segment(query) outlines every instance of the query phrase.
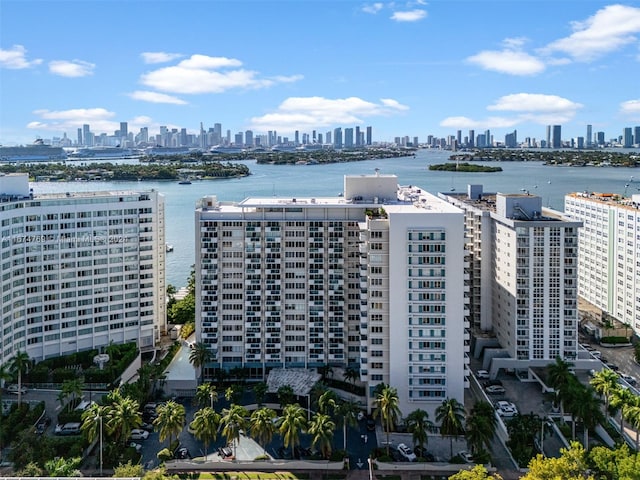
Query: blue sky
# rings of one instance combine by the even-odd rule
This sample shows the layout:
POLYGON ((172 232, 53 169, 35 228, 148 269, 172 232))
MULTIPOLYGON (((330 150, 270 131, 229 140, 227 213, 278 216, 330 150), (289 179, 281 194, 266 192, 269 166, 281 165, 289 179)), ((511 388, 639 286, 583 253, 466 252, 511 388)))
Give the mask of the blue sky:
POLYGON ((545 138, 545 125, 562 124, 564 139, 586 135, 587 123, 610 138, 620 136, 624 127, 640 125, 640 1, 617 3, 586 0, 549 0, 364 2, 344 0, 242 0, 228 1, 110 0, 58 1, 0 0, 0 144, 11 145, 66 134, 75 140, 77 128, 87 122, 94 133, 112 134, 124 120, 134 133, 146 125, 154 135, 160 125, 197 132, 202 121, 206 129, 219 122, 233 133, 250 129, 258 134, 273 130, 289 137, 294 130, 323 133, 337 127, 373 126, 374 141, 392 141, 395 136, 441 136, 490 129, 497 140, 517 129, 519 141, 526 137, 545 138))

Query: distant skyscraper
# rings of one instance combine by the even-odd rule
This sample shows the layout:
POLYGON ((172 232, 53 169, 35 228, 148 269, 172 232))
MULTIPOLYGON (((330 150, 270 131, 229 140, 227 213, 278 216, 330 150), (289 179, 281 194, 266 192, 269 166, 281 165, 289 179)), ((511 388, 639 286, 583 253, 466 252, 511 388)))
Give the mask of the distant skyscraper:
POLYGON ((144 143, 148 143, 149 139, 148 131, 148 127, 143 127, 140 129, 139 140, 139 141, 144 143))
POLYGON ((413 139, 413 145, 414 147, 418 147, 419 143, 419 141, 417 140, 419 140, 417 136, 416 135, 413 139))
POLYGON ((213 138, 213 145, 217 145, 221 143, 222 141, 222 127, 220 123, 214 123, 213 132, 214 133, 213 138))
POLYGON ((120 137, 124 139, 126 139, 128 136, 128 123, 126 122, 120 122, 120 137))
POLYGON ((245 145, 250 146, 250 147, 254 146, 254 140, 253 131, 251 130, 247 130, 245 133, 245 145))
POLYGON ((551 138, 552 136, 552 129, 551 125, 547 125, 546 130, 546 144, 547 148, 551 148, 552 146, 551 138))
POLYGON ((91 134, 90 129, 90 125, 88 124, 84 124, 83 127, 83 145, 86 146, 93 146, 93 137, 91 134))
POLYGON ((243 133, 241 132, 239 132, 235 134, 234 139, 234 145, 237 146, 243 146, 244 144, 243 137, 243 133))
POLYGON ((323 144, 323 134, 321 133, 320 132, 317 136, 317 140, 318 141, 314 140, 314 143, 323 144))
POLYGON ((581 149, 585 148, 585 146, 584 137, 577 137, 576 139, 576 143, 575 147, 579 149, 581 149))
POLYGON ((360 128, 361 127, 357 126, 355 128, 355 144, 356 146, 360 146, 361 145, 360 132, 360 128))
POLYGON ((601 146, 605 144, 605 133, 601 131, 596 133, 597 140, 597 144, 601 146))
POLYGON ((354 145, 354 129, 352 128, 345 128, 344 133, 344 146, 347 148, 352 148, 354 145))
POLYGON ((371 126, 367 126, 366 131, 366 144, 368 145, 372 145, 372 128, 371 126))
POLYGON ((517 132, 515 129, 513 132, 505 135, 505 147, 509 148, 513 148, 517 147, 517 132))
POLYGON ((559 125, 554 125, 552 129, 552 147, 557 149, 558 148, 562 148, 561 130, 561 126, 559 125))
POLYGON ((342 128, 338 127, 334 129, 333 136, 333 144, 335 148, 342 148, 342 141, 343 143, 342 136, 342 128))
POLYGON ((474 130, 469 130, 468 146, 472 149, 475 145, 475 134, 474 130))
POLYGON ((79 128, 77 130, 77 143, 78 145, 82 145, 83 144, 82 137, 82 130, 83 129, 79 128))
POLYGON ((633 143, 633 139, 632 128, 628 127, 627 127, 623 129, 623 146, 624 148, 628 148, 632 147, 633 143))
POLYGON ((591 146, 593 142, 592 125, 588 123, 587 127, 586 142, 586 146, 587 148, 591 146))
POLYGON ((330 131, 327 131, 326 134, 326 144, 332 144, 332 136, 330 131))
POLYGON ((635 126, 634 131, 634 138, 633 142, 636 146, 640 146, 640 126, 635 126))
POLYGON ((492 145, 491 134, 489 129, 488 128, 485 132, 485 147, 491 147, 492 145))
POLYGON ((296 146, 300 144, 299 137, 299 131, 297 130, 295 130, 294 135, 294 142, 296 146))
POLYGON ((462 145, 462 132, 461 130, 457 130, 456 135, 456 140, 458 145, 462 145))

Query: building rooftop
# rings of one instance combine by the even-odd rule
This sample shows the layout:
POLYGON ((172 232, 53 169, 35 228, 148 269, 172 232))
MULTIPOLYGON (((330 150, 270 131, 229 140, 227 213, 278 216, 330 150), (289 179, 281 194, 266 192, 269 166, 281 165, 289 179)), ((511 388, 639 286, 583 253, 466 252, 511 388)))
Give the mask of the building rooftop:
POLYGON ((587 199, 598 203, 617 206, 634 210, 638 210, 640 207, 640 194, 633 194, 631 198, 612 193, 588 192, 575 192, 567 194, 567 197, 587 199))
POLYGON ((321 375, 313 371, 302 369, 274 369, 269 372, 267 380, 268 392, 276 393, 281 386, 288 386, 292 387, 294 394, 298 396, 304 396, 308 395, 315 384, 321 379, 321 375))

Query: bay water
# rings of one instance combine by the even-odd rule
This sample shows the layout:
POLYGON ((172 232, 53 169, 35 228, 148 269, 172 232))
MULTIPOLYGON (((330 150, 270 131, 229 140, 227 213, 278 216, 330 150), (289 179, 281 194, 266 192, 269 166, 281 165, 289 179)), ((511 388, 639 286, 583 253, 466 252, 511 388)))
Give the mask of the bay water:
POLYGON ((456 173, 428 170, 429 165, 445 163, 452 152, 435 150, 417 150, 415 156, 320 165, 260 165, 254 160, 241 161, 248 165, 252 175, 242 178, 207 180, 195 180, 189 185, 180 185, 177 181, 99 182, 35 182, 31 184, 34 194, 92 191, 143 190, 155 189, 165 195, 166 242, 174 247, 173 252, 167 253, 166 262, 167 283, 178 287, 186 285, 191 268, 195 260, 195 205, 197 200, 206 195, 217 195, 218 201, 239 201, 249 196, 317 197, 336 196, 342 192, 345 175, 371 175, 378 169, 383 174, 396 174, 401 185, 415 185, 435 194, 439 192, 466 192, 467 184, 483 184, 485 192, 520 193, 527 191, 543 198, 543 206, 562 211, 564 207, 564 195, 571 192, 604 192, 629 195, 640 192, 640 171, 634 179, 635 169, 618 167, 558 167, 545 165, 541 162, 474 162, 474 164, 502 167, 503 171, 494 173, 456 173))

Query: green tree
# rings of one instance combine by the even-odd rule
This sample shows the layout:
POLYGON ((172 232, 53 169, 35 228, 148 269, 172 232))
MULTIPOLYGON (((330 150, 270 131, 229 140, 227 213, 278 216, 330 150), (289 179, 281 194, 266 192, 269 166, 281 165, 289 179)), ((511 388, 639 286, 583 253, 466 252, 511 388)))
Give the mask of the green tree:
POLYGON ((609 408, 614 391, 619 387, 618 381, 619 377, 614 371, 606 368, 594 374, 590 382, 590 384, 598 394, 603 397, 605 405, 605 413, 607 422, 609 418, 609 408))
POLYGON ((111 392, 108 396, 109 405, 106 412, 106 429, 108 434, 113 436, 116 442, 120 442, 124 446, 129 437, 131 429, 139 428, 142 422, 139 403, 129 397, 125 397, 121 395, 119 389, 111 392))
POLYGON ((82 461, 82 457, 76 457, 67 459, 62 457, 56 457, 56 458, 46 461, 44 467, 49 477, 78 477, 82 476, 79 467, 82 461))
POLYGON ((120 464, 114 468, 113 478, 141 478, 144 474, 143 466, 140 464, 132 464, 130 459, 126 464, 120 464))
POLYGON ((573 367, 573 363, 565 361, 559 356, 557 356, 554 363, 547 365, 547 373, 549 385, 554 389, 556 396, 556 400, 559 402, 561 410, 564 414, 564 404, 563 400, 567 393, 570 385, 575 381, 575 377, 571 372, 571 368, 573 367))
POLYGON ((280 420, 279 428, 279 432, 283 439, 284 448, 291 446, 292 454, 295 450, 295 446, 299 445, 300 437, 300 433, 306 431, 307 426, 305 413, 302 407, 297 404, 289 404, 284 407, 282 416, 280 420))
POLYGON ((205 462, 207 459, 207 455, 209 443, 216 440, 219 427, 221 423, 221 416, 211 407, 204 407, 196 412, 193 420, 190 424, 196 438, 203 441, 205 450, 205 462))
POLYGON ((491 404, 485 401, 478 401, 474 405, 466 422, 466 436, 469 447, 474 455, 489 450, 491 441, 495 433, 497 420, 496 420, 494 408, 491 404))
POLYGON ((248 416, 248 412, 243 406, 233 404, 229 409, 223 409, 221 421, 223 428, 222 433, 228 443, 232 443, 234 448, 234 458, 236 453, 237 443, 240 437, 240 432, 247 430, 247 423, 246 419, 248 416))
POLYGON ((318 411, 324 414, 331 415, 335 410, 337 406, 339 400, 337 395, 334 391, 330 390, 326 390, 318 399, 318 411))
POLYGON ((476 465, 470 470, 462 470, 455 474, 448 477, 451 480, 502 480, 502 477, 498 474, 490 475, 486 469, 483 465, 476 465))
POLYGON ((518 414, 511 418, 507 422, 507 430, 509 437, 507 444, 516 462, 522 467, 526 466, 535 455, 536 451, 535 438, 538 431, 539 433, 542 423, 542 419, 536 414, 518 414))
POLYGON ((589 448, 589 430, 595 428, 598 424, 604 420, 604 416, 602 412, 601 401, 597 398, 595 390, 591 387, 586 387, 580 383, 580 388, 576 390, 577 396, 572 397, 569 404, 571 409, 572 417, 583 424, 584 428, 584 444, 585 448, 589 448))
POLYGON ((22 393, 22 378, 23 374, 27 373, 32 364, 31 360, 27 353, 19 351, 9 360, 9 370, 13 376, 17 376, 18 394, 18 405, 22 404, 21 403, 22 393))
POLYGON ((265 398, 268 391, 268 386, 266 382, 258 382, 253 386, 253 390, 255 397, 256 403, 257 401, 258 406, 262 406, 265 398))
POLYGON ((624 388, 618 387, 613 393, 611 401, 611 406, 620 411, 620 423, 621 431, 624 431, 625 427, 624 424, 635 402, 635 394, 629 390, 624 388))
POLYGON ((293 389, 290 385, 283 385, 277 389, 277 394, 281 407, 284 408, 288 405, 292 404, 294 400, 295 396, 293 389))
POLYGON ((329 459, 331 455, 331 451, 332 441, 336 426, 335 424, 327 414, 320 413, 316 413, 312 419, 308 426, 308 433, 312 435, 312 446, 318 445, 322 454, 325 459, 329 459))
POLYGON ((4 383, 11 380, 13 378, 12 377, 9 366, 6 364, 0 364, 0 397, 1 399, 2 391, 2 387, 4 387, 4 383))
POLYGON ((196 400, 200 406, 204 406, 208 405, 212 410, 215 404, 218 400, 218 394, 216 385, 208 382, 209 383, 204 383, 198 386, 196 392, 196 400))
POLYGON ((360 375, 358 370, 352 367, 347 367, 349 368, 346 368, 343 375, 343 379, 347 382, 351 382, 355 385, 355 381, 359 379, 360 375))
POLYGON ((375 408, 373 413, 374 417, 381 416, 382 425, 387 437, 387 455, 389 455, 389 439, 390 433, 402 415, 399 408, 399 399, 396 388, 386 385, 375 398, 374 402, 375 408))
POLYGON ((336 411, 338 423, 343 427, 343 450, 347 452, 347 427, 349 426, 353 427, 357 426, 357 417, 361 407, 354 401, 346 400, 339 402, 336 411))
POLYGON ((406 418, 407 429, 412 435, 412 441, 415 447, 416 445, 420 447, 421 452, 424 452, 424 448, 428 442, 428 432, 433 430, 434 426, 432 422, 429 420, 429 416, 427 412, 421 409, 416 409, 409 414, 406 418))
POLYGON ((107 408, 96 403, 92 403, 82 414, 82 420, 81 429, 85 435, 89 443, 91 443, 99 436, 99 464, 100 472, 102 475, 103 459, 103 435, 104 423, 107 417, 107 408))
POLYGON ((250 430, 251 436, 257 440, 263 447, 265 455, 266 453, 266 446, 272 439, 276 429, 276 426, 274 422, 276 415, 275 411, 267 407, 263 407, 252 412, 250 419, 250 430))
POLYGON ((202 342, 199 342, 194 344, 189 355, 189 361, 195 369, 199 370, 200 376, 199 374, 200 381, 204 381, 204 368, 206 364, 210 362, 213 358, 213 354, 208 345, 202 342))
POLYGON ((583 447, 577 442, 572 442, 569 449, 560 449, 561 457, 557 458, 552 457, 546 458, 540 454, 533 458, 529 464, 529 471, 520 480, 540 480, 544 479, 555 480, 593 480, 594 478, 589 472, 586 454, 583 447))
POLYGON ((173 401, 167 401, 167 402, 158 406, 157 409, 158 416, 153 423, 158 430, 159 434, 159 438, 161 442, 168 438, 170 447, 174 436, 177 437, 183 429, 186 421, 186 414, 184 406, 173 401))
POLYGON ((76 400, 74 399, 81 397, 84 383, 80 378, 75 378, 66 380, 62 383, 61 388, 61 393, 64 392, 66 398, 70 398, 72 403, 76 400))
POLYGON ((463 431, 464 419, 464 406, 454 398, 450 398, 443 400, 442 404, 436 408, 436 421, 440 423, 440 432, 441 436, 450 436, 450 454, 453 458, 453 438, 457 439, 463 431))
POLYGON ((640 465, 640 453, 636 452, 631 452, 626 442, 622 442, 613 450, 603 446, 596 446, 589 452, 588 457, 589 463, 596 474, 596 478, 620 480, 640 480, 640 470, 637 465, 640 465))

